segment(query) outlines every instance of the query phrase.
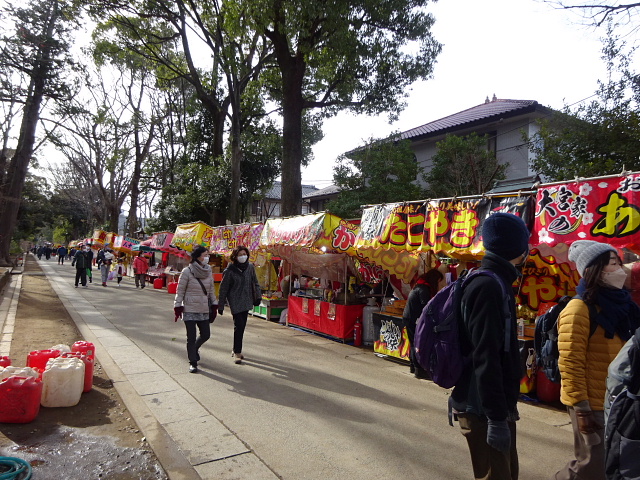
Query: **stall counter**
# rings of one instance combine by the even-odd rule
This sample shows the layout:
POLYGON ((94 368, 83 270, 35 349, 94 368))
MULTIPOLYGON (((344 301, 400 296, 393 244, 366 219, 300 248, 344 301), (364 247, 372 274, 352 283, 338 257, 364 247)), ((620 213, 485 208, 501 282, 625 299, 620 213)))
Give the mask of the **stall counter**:
POLYGON ((364 305, 347 305, 335 304, 319 300, 293 296, 289 296, 288 311, 288 323, 297 326, 343 340, 349 340, 353 339, 354 324, 357 318, 362 316, 364 305))
POLYGON ((260 305, 254 307, 251 313, 255 316, 267 319, 273 321, 279 321, 282 311, 286 308, 288 303, 287 299, 268 299, 262 298, 260 305))

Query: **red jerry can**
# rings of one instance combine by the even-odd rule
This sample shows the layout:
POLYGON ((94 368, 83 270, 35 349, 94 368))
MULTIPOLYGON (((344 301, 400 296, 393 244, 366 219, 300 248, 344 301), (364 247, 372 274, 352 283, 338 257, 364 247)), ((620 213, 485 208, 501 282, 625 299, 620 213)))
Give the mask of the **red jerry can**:
POLYGON ((154 290, 155 289, 162 289, 164 285, 164 280, 161 278, 156 278, 153 283, 154 290))
POLYGON ((85 372, 83 392, 84 393, 91 391, 93 383, 94 359, 89 357, 81 352, 73 352, 69 353, 63 353, 62 356, 64 358, 74 357, 79 358, 84 362, 85 366, 85 372))
POLYGON ((43 386, 41 380, 33 377, 27 377, 14 376, 0 380, 0 423, 28 423, 34 420, 38 416, 43 386))
POLYGON ((6 367, 11 366, 12 363, 10 358, 7 356, 0 356, 0 367, 6 367))
POLYGON ((85 355, 91 359, 95 359, 95 347, 93 343, 84 341, 76 341, 71 347, 71 352, 79 352, 85 355))
POLYGON ((178 283, 176 282, 172 282, 167 285, 167 292, 170 294, 176 294, 177 290, 178 283))
POLYGON ((58 358, 62 353, 58 350, 53 350, 47 349, 45 350, 39 350, 33 351, 28 354, 26 366, 39 369, 44 371, 48 360, 52 358, 58 358))
POLYGON ((354 346, 361 346, 362 344, 362 323, 360 318, 358 317, 355 322, 354 327, 354 346))

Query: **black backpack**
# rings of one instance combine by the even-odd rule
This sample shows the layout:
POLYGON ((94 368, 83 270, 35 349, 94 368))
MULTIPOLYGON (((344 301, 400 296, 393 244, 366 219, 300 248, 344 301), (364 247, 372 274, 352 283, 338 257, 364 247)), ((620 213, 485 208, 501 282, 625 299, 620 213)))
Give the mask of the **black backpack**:
POLYGON ((605 471, 607 480, 623 480, 640 478, 640 415, 640 328, 630 340, 631 344, 626 356, 620 355, 614 360, 611 367, 622 366, 628 374, 623 376, 622 390, 615 397, 611 405, 605 429, 605 471))
MULTIPOLYGON (((560 314, 572 299, 582 299, 579 295, 573 297, 569 296, 562 296, 556 304, 544 314, 539 316, 536 320, 534 338, 534 347, 536 355, 536 365, 538 370, 542 370, 550 381, 556 383, 560 383, 561 378, 558 365, 559 354, 558 343, 558 318, 560 314)), ((593 321, 595 314, 594 306, 589 305, 590 327, 590 336, 593 335, 597 327, 597 323, 593 321)))

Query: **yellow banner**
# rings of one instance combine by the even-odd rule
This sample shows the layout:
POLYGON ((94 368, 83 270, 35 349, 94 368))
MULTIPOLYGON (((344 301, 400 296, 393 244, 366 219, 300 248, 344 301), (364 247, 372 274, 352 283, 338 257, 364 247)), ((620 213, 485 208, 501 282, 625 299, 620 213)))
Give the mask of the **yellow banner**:
POLYGON ((194 222, 185 224, 178 225, 173 237, 173 245, 187 251, 192 251, 195 246, 203 246, 208 247, 211 242, 211 237, 213 232, 213 228, 202 222, 194 222))

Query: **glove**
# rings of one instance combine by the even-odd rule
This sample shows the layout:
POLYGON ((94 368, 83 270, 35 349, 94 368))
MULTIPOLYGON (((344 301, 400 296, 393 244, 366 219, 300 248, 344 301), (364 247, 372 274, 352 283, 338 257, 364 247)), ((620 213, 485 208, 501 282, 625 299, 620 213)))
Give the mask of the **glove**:
POLYGON ((224 307, 222 307, 220 306, 217 311, 219 315, 223 315, 224 307))
POLYGON ((175 323, 181 317, 184 311, 184 306, 180 306, 178 307, 174 307, 175 318, 174 321, 175 323))
POLYGON ((504 453, 509 452, 511 441, 511 433, 507 421, 505 420, 498 421, 489 419, 488 421, 487 442, 490 446, 504 453))
POLYGON ((217 304, 213 304, 210 306, 209 317, 209 322, 212 323, 213 323, 217 316, 218 311, 217 308, 217 304))
POLYGON ((601 443, 600 437, 595 431, 600 430, 604 427, 598 423, 589 405, 588 401, 582 401, 575 405, 574 408, 578 429, 584 439, 586 444, 591 446, 601 443))

